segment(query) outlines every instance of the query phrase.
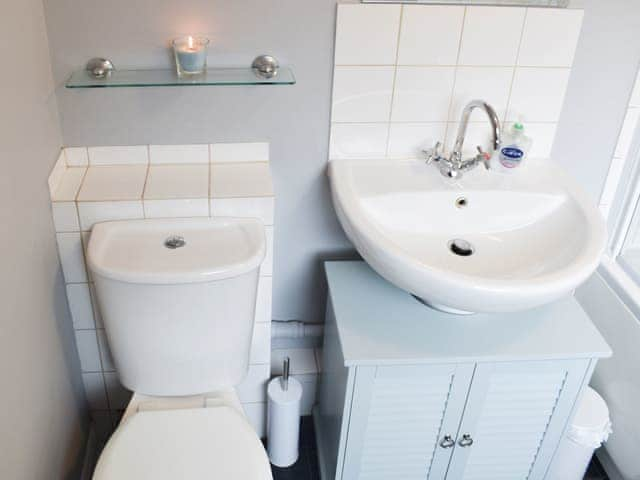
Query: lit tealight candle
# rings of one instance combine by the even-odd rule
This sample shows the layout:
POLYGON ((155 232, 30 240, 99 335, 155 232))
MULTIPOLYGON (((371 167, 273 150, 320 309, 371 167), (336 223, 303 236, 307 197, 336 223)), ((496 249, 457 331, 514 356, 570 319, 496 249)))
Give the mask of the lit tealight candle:
POLYGON ((177 72, 179 76, 188 75, 194 75, 203 73, 206 69, 207 47, 209 43, 208 38, 200 37, 187 36, 172 40, 176 64, 177 72))

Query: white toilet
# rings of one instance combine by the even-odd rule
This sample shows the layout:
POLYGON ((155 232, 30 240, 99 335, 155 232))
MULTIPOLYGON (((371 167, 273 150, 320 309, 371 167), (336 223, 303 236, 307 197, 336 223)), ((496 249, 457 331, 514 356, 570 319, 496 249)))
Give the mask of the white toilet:
POLYGON ((183 479, 272 480, 268 458, 260 440, 246 418, 234 389, 243 379, 248 369, 259 268, 265 254, 264 228, 258 220, 233 218, 139 220, 108 222, 94 225, 87 256, 105 329, 121 383, 135 393, 120 423, 100 457, 93 478, 97 480, 183 479))

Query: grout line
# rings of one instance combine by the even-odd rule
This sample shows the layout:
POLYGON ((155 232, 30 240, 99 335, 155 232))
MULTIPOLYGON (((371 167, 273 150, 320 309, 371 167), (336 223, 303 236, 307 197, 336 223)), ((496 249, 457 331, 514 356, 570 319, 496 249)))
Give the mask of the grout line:
POLYGON ((521 29, 517 52, 512 74, 511 83, 510 83, 506 106, 503 119, 502 120, 502 125, 503 129, 508 117, 510 112, 514 86, 516 73, 520 67, 518 66, 518 62, 524 36, 524 32, 529 10, 530 9, 526 8, 522 24, 521 29))
POLYGON ((403 22, 404 22, 404 5, 400 5, 399 23, 396 44, 395 61, 393 67, 393 75, 391 95, 391 102, 389 112, 388 121, 382 123, 386 123, 387 131, 387 135, 385 143, 385 151, 384 156, 389 158, 389 152, 391 136, 391 126, 394 107, 396 99, 396 85, 398 69, 398 64, 403 22))

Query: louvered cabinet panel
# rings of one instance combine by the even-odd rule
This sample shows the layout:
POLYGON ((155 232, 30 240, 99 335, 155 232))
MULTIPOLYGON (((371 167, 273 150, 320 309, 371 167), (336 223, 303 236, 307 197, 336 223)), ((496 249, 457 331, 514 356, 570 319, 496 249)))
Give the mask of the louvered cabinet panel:
POLYGON ((438 446, 440 439, 446 435, 454 435, 462 413, 474 365, 433 365, 362 367, 357 368, 342 480, 385 480, 390 479, 407 480, 443 479, 452 451, 438 446))
POLYGON ((583 381, 588 362, 580 361, 557 361, 481 364, 477 365, 467 404, 457 437, 459 443, 466 433, 473 441, 472 445, 464 446, 456 445, 446 480, 543 480, 550 459, 556 447, 583 381))

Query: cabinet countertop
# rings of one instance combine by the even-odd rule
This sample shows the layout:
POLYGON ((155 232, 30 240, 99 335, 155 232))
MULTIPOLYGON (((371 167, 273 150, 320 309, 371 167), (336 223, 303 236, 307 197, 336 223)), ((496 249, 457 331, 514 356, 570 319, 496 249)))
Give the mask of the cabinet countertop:
POLYGON ((545 360, 609 357, 612 351, 577 301, 571 296, 545 306, 520 312, 493 314, 454 315, 436 311, 422 304, 408 293, 389 283, 362 261, 333 261, 324 263, 329 289, 329 298, 333 309, 335 325, 327 325, 328 334, 338 333, 346 366, 360 365, 409 364, 545 360))

